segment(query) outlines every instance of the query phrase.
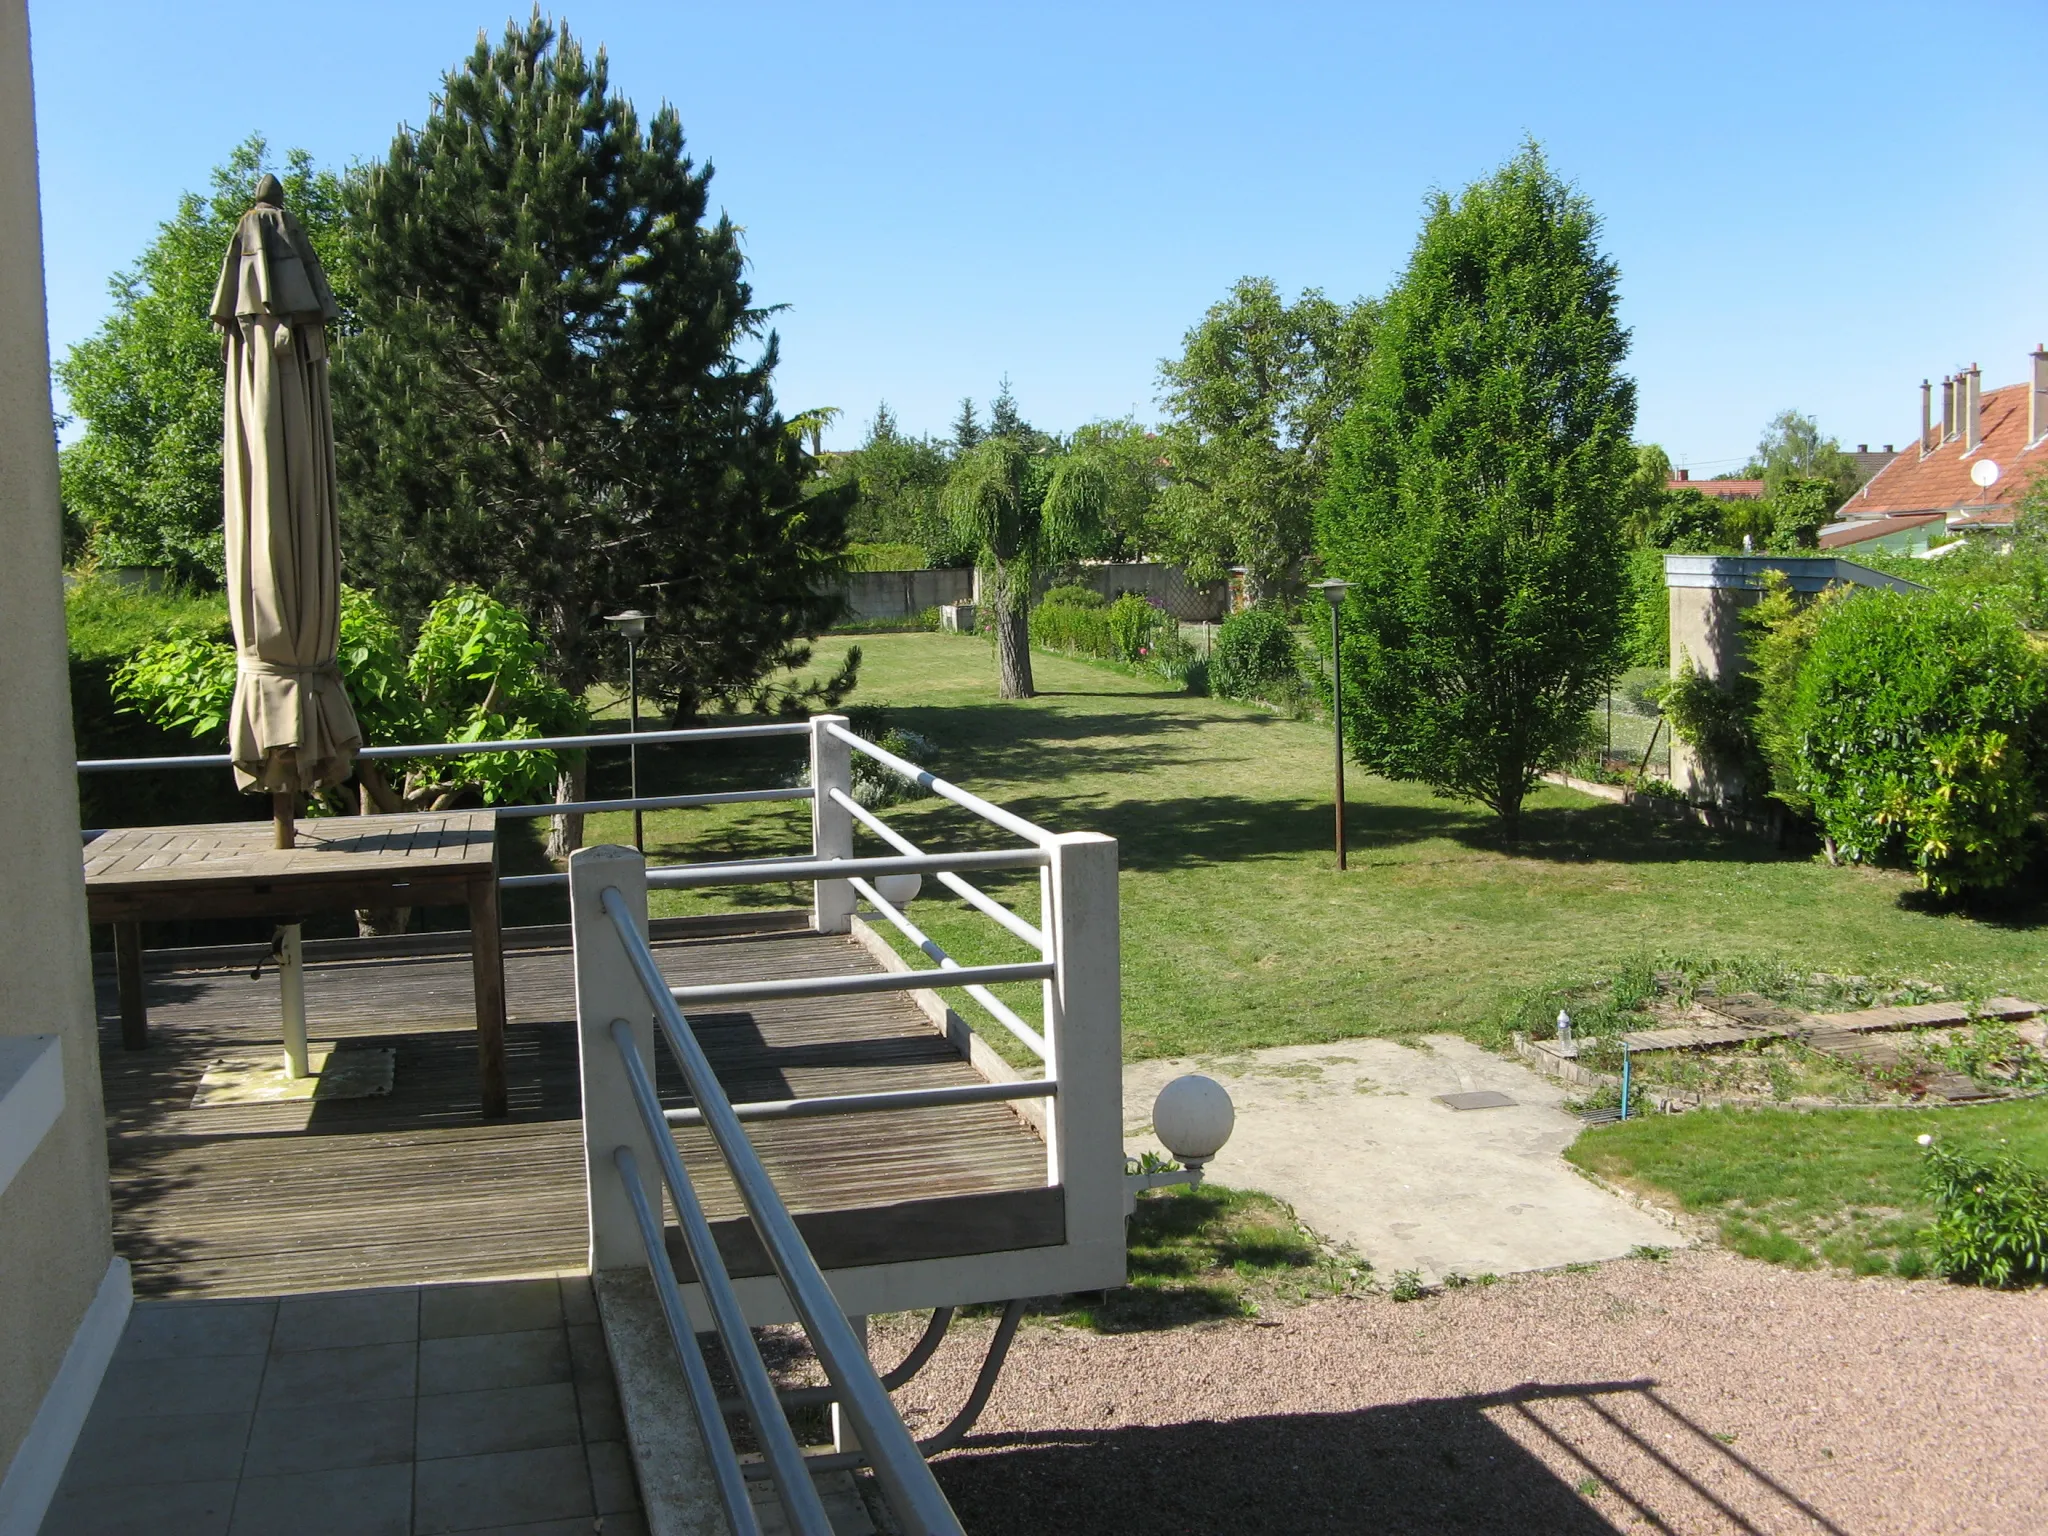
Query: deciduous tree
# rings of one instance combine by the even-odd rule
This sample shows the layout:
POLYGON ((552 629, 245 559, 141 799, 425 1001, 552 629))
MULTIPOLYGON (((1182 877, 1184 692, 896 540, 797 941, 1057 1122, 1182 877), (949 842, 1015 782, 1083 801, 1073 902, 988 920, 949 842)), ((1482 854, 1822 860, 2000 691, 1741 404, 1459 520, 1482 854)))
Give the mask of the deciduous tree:
POLYGON ((223 568, 222 452, 223 370, 220 339, 207 317, 224 252, 265 171, 278 173, 290 208, 313 243, 347 316, 352 285, 342 228, 343 189, 339 177, 316 168, 303 150, 290 151, 281 170, 272 163, 264 138, 253 134, 213 170, 207 192, 186 192, 133 267, 112 278, 113 311, 97 332, 69 349, 54 371, 85 431, 60 454, 62 492, 68 521, 80 530, 86 551, 106 564, 159 567, 200 588, 219 587, 223 568))
POLYGON ((1163 451, 1172 473, 1160 500, 1158 522, 1162 550, 1200 580, 1219 579, 1230 566, 1243 566, 1255 598, 1287 581, 1312 544, 1312 510, 1327 467, 1330 436, 1354 401, 1361 369, 1370 351, 1377 306, 1368 300, 1340 306, 1312 288, 1289 306, 1270 280, 1246 277, 1185 336, 1182 355, 1161 364, 1162 402, 1172 415, 1163 451))

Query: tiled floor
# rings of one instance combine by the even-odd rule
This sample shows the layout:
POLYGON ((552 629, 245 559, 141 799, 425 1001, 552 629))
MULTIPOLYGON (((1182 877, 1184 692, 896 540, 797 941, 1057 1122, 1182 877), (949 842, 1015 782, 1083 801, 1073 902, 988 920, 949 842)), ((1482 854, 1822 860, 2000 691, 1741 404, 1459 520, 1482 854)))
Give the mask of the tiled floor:
POLYGON ((138 1302, 46 1522, 42 1536, 399 1536, 451 1532, 527 1536, 645 1536, 645 1526, 598 1318, 586 1278, 553 1279, 328 1293, 244 1300, 138 1302))

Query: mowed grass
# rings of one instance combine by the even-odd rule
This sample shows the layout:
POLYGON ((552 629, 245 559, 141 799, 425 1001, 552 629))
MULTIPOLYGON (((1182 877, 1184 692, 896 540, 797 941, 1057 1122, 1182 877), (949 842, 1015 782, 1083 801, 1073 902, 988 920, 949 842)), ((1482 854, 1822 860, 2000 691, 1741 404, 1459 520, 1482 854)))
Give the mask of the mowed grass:
POLYGON ((1587 1130, 1567 1151, 1566 1158, 1616 1184, 1641 1191, 1715 1224, 1721 1242, 1750 1256, 1806 1268, 1822 1261, 1860 1273, 1924 1274, 1929 1267, 1924 1235, 1934 1216, 1921 1176, 1923 1157, 1915 1139, 1925 1132, 1959 1147, 2009 1149, 2038 1167, 2048 1165, 2048 1101, 2036 1100, 1938 1110, 1810 1111, 1711 1109, 1681 1115, 1649 1116, 1587 1130))
MULTIPOLYGON (((1036 655, 1038 699, 997 702, 990 649, 975 637, 905 634, 829 638, 818 645, 813 669, 834 667, 851 643, 864 651, 857 705, 886 706, 888 722, 931 739, 934 771, 1056 830, 1102 830, 1120 841, 1126 1050, 1131 1057, 1201 1054, 1368 1035, 1404 1038, 1444 1029, 1498 1042, 1514 1003, 1528 988, 1565 976, 1604 973, 1636 955, 1770 956, 1813 970, 1964 977, 2025 995, 2048 991, 2048 964, 2032 913, 1994 923, 1924 909, 1905 875, 1827 865, 1546 786, 1531 799, 1522 846, 1504 851, 1484 810, 1356 771, 1350 774, 1351 870, 1339 875, 1332 858, 1328 727, 1220 700, 1183 696, 1154 681, 1063 657, 1036 655)), ((808 851, 808 806, 801 804, 650 813, 649 856, 659 862, 808 851)), ((646 793, 793 782, 802 762, 800 743, 647 750, 641 768, 646 793)), ((929 883, 912 916, 962 962, 1022 958, 1021 945, 929 883)), ((1007 844, 1008 839, 948 803, 927 799, 890 808, 887 820, 928 850, 1007 844)), ((807 903, 809 890, 772 884, 740 891, 655 894, 656 913, 807 903)), ((992 876, 983 882, 1035 917, 1033 881, 992 876)), ((629 817, 591 817, 589 842, 630 840, 629 817)), ((623 792, 623 767, 612 753, 594 772, 593 793, 623 792)), ((882 851, 863 833, 858 851, 882 851)))

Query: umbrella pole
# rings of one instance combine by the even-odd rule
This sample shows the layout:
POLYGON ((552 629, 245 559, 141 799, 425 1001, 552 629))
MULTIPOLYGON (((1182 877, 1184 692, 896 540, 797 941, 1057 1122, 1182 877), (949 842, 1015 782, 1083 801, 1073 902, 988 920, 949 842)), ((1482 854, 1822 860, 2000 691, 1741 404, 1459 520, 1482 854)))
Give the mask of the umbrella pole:
POLYGON ((303 974, 302 929, 300 924, 293 923, 282 926, 279 965, 286 1078, 301 1081, 311 1075, 308 1054, 303 974))
POLYGON ((290 792, 273 792, 271 796, 275 829, 275 847, 282 849, 295 848, 295 795, 290 792))

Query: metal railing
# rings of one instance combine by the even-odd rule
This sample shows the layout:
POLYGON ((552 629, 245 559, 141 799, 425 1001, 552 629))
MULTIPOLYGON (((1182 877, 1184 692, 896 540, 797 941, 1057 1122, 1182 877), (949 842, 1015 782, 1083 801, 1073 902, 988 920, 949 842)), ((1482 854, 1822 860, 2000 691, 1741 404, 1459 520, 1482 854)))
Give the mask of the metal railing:
POLYGON ((794 1531, 801 1536, 831 1536, 810 1467, 787 1422, 729 1273, 655 1091, 650 1032, 634 1023, 652 1013, 770 1262, 894 1515, 909 1531, 955 1533, 961 1527, 759 1158, 645 937, 644 862, 628 849, 583 850, 572 858, 579 1015, 585 1043, 585 1136, 592 1167, 593 1269, 606 1257, 597 1167, 607 1161, 627 1206, 700 1418, 722 1503, 737 1536, 749 1536, 760 1529, 744 1490, 748 1475, 723 1421, 655 1212, 659 1197, 645 1187, 640 1158, 647 1154, 675 1205, 679 1231, 721 1345, 739 1383, 740 1400, 794 1531), (626 1003, 602 1030, 611 1050, 609 1061, 592 1061, 592 991, 607 991, 597 1012, 626 1003), (603 1146, 620 1128, 604 1090, 622 1085, 634 1111, 633 1135, 603 1146), (618 999, 618 968, 605 975, 605 960, 622 960, 636 996, 618 999))

